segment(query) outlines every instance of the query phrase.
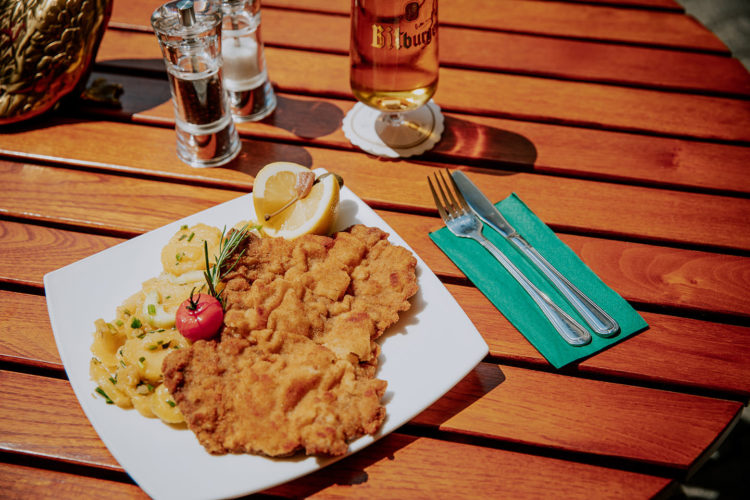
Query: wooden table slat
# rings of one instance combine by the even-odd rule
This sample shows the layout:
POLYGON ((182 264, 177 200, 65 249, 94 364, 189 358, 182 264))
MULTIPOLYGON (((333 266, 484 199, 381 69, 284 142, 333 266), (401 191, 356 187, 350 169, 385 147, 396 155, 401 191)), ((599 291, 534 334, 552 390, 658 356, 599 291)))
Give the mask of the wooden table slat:
POLYGON ((134 500, 141 499, 145 500, 149 498, 139 487, 131 483, 121 482, 78 475, 73 473, 43 469, 28 466, 0 463, 0 488, 6 498, 34 498, 40 500, 59 500, 63 498, 83 498, 87 497, 106 498, 110 500, 134 500))
MULTIPOLYGON (((577 370, 589 373, 676 386, 732 395, 747 402, 750 393, 750 328, 731 325, 710 325, 704 321, 658 314, 643 313, 651 328, 637 336, 581 363, 577 370)), ((0 222, 0 233, 5 241, 15 240, 20 242, 9 247, 0 260, 0 276, 11 282, 25 282, 41 288, 43 274, 91 254, 91 248, 104 249, 123 240, 115 238, 78 233, 11 222, 0 222), (33 275, 21 270, 23 261, 32 260, 36 267, 33 275), (24 241, 17 240, 20 235, 26 236, 24 241)), ((43 298, 35 295, 0 291, 0 328, 6 333, 0 341, 0 359, 59 369, 61 365, 52 339, 43 298), (28 330, 47 331, 47 336, 28 337, 28 330)), ((546 361, 475 288, 457 285, 447 285, 449 290, 482 333, 490 348, 490 355, 506 360, 547 367, 546 361)), ((587 263, 617 289, 623 287, 624 277, 606 273, 609 267, 617 270, 604 246, 601 250, 583 252, 587 263), (601 257, 601 261, 591 259, 591 254, 601 257)), ((722 290, 722 278, 714 279, 710 276, 696 280, 695 275, 687 275, 677 281, 686 282, 691 280, 713 282, 715 286, 706 286, 701 292, 689 293, 691 297, 704 298, 716 290, 722 290)), ((693 253, 685 250, 663 249, 670 256, 676 270, 685 269, 693 253), (684 261, 680 259, 680 253, 687 255, 684 261)), ((408 243, 415 249, 430 243, 403 231, 408 243)), ((635 263, 633 269, 652 269, 655 273, 651 280, 661 282, 657 265, 635 263)), ((735 303, 744 296, 744 289, 739 289, 737 299, 717 294, 716 302, 735 303)), ((643 250, 643 256, 653 256, 656 262, 664 259, 653 248, 643 250)), ((432 255, 440 252, 420 252, 430 266, 436 268, 432 255)), ((669 298, 656 294, 650 298, 656 304, 669 298)), ((644 303, 648 295, 634 298, 644 303)), ((646 289, 634 282, 634 290, 646 289)), ((665 273, 674 276, 671 265, 665 273)), ((608 241, 591 240, 594 245, 608 241)), ((727 274, 739 275, 742 271, 734 271, 727 274)))
MULTIPOLYGON (((545 122, 619 130, 655 133, 673 136, 694 137, 713 140, 750 142, 750 132, 746 126, 750 119, 750 100, 683 94, 594 83, 556 80, 531 76, 504 74, 452 68, 441 68, 435 100, 444 110, 545 122)), ((352 96, 348 76, 349 56, 268 47, 265 53, 270 78, 279 89, 290 92, 348 98, 352 96)), ((159 52, 154 36, 148 33, 133 33, 131 38, 145 37, 138 47, 152 47, 140 56, 147 60, 143 69, 152 69, 159 52)), ((103 51, 97 60, 112 56, 103 51)))
MULTIPOLYGON (((468 115, 446 114, 447 129, 441 142, 428 157, 438 161, 480 161, 484 166, 615 181, 652 184, 658 187, 678 187, 750 195, 750 173, 746 167, 750 154, 750 148, 744 147, 526 122, 468 115)), ((126 89, 138 88, 140 93, 125 92, 122 113, 128 119, 166 124, 166 128, 144 127, 132 124, 112 122, 100 111, 101 119, 51 120, 43 127, 21 127, 14 133, 0 135, 0 153, 11 157, 54 161, 76 165, 152 174, 166 177, 243 187, 243 177, 230 168, 208 169, 193 169, 180 162, 175 153, 174 117, 167 84, 162 80, 108 74, 106 78, 123 84, 126 89), (145 95, 154 95, 153 107, 144 110, 142 101, 135 100, 145 95)), ((309 165, 311 154, 330 164, 351 162, 350 157, 360 157, 341 132, 340 121, 352 105, 349 101, 310 98, 281 94, 276 114, 263 122, 237 125, 244 137, 308 143, 352 150, 356 155, 344 155, 324 149, 307 152, 287 145, 264 141, 252 142, 240 163, 256 167, 253 158, 284 157, 309 165)))
POLYGON ((41 367, 62 370, 63 365, 58 352, 50 324, 45 298, 43 296, 4 290, 0 290, 0 326, 4 334, 0 337, 0 361, 12 362, 34 367, 41 367))
MULTIPOLYGON (((724 55, 710 54, 545 37, 531 35, 443 26, 440 30, 440 65, 545 76, 557 78, 671 89, 681 91, 750 96, 750 75, 738 60, 724 55), (662 70, 666 65, 675 69, 667 73, 662 70)), ((337 53, 347 55, 349 50, 349 18, 335 15, 264 8, 262 32, 265 47, 281 47, 337 53), (310 37, 309 32, 315 32, 316 36, 310 37)), ((106 34, 99 50, 98 63, 126 68, 134 61, 158 50, 155 37, 133 37, 131 31, 111 29, 106 34)), ((148 14, 131 12, 133 22, 140 20, 142 30, 149 31, 148 14)), ((160 58, 154 57, 140 63, 160 67, 160 58)))
MULTIPOLYGON (((64 371, 47 314, 43 286, 44 274, 180 218, 251 192, 258 169, 274 160, 332 169, 404 239, 440 277, 489 345, 489 355, 444 396, 396 432, 321 471, 262 492, 263 496, 328 498, 481 497, 540 498, 553 494, 567 498, 672 498, 677 481, 689 478, 730 434, 750 397, 750 233, 747 218, 750 208, 750 76, 719 39, 684 12, 676 0, 481 0, 440 2, 441 78, 435 98, 447 120, 442 140, 429 154, 405 160, 383 161, 353 148, 341 130, 342 119, 355 103, 349 87, 349 18, 352 0, 264 0, 263 29, 268 70, 280 104, 272 115, 259 122, 237 124, 243 148, 237 160, 219 168, 192 169, 175 157, 175 121, 165 69, 148 17, 164 0, 117 0, 91 78, 103 77, 124 87, 120 108, 71 101, 32 121, 0 127, 0 349, 0 486, 7 496, 53 498, 145 498, 104 446, 83 413, 64 371), (442 227, 425 181, 428 175, 444 168, 464 170, 493 201, 514 192, 609 285, 640 311, 650 328, 559 371, 554 369, 432 242, 427 234, 442 227)), ((27 42, 25 23, 7 30, 13 43, 27 42)), ((122 412, 98 399, 101 409, 122 412)))
MULTIPOLYGON (((704 313, 716 313, 746 317, 750 308, 750 299, 747 295, 745 286, 750 268, 750 259, 743 257, 572 235, 561 234, 562 241, 572 248, 601 279, 626 299, 639 304, 704 313)), ((0 220, 0 233, 6 241, 6 250, 0 258, 0 278, 6 282, 40 287, 44 274, 121 242, 118 238, 66 232, 68 231, 0 220)), ((421 217, 382 211, 379 213, 437 273, 456 279, 465 280, 464 276, 428 237, 428 233, 441 227, 441 222, 436 217, 421 217)))
MULTIPOLYGON (((359 453, 310 475, 267 491, 269 495, 292 498, 327 498, 353 495, 358 496, 385 497, 409 492, 414 495, 441 494, 449 487, 452 498, 474 498, 478 495, 517 495, 523 492, 533 493, 539 489, 554 490, 568 498, 587 498, 592 488, 611 489, 613 499, 625 494, 635 497, 650 497, 668 490, 673 482, 664 478, 506 451, 395 434, 391 434, 359 453), (429 479, 422 484, 411 479, 404 471, 429 479), (453 472, 437 472, 448 465, 453 472), (535 470, 534 475, 525 474, 529 470, 535 470), (477 463, 484 464, 478 470, 477 463)), ((74 474, 0 463, 0 486, 7 495, 45 499, 76 498, 92 496, 122 499, 149 498, 140 489, 131 484, 78 476, 74 474)))
MULTIPOLYGON (((417 424, 470 436, 481 436, 507 442, 603 457, 618 457, 674 469, 676 475, 688 472, 689 467, 710 450, 716 436, 733 424, 742 407, 740 403, 571 377, 556 374, 482 363, 451 391, 413 421, 417 424), (541 385, 555 389, 541 394, 535 388, 541 385), (597 414, 596 422, 588 422, 588 415, 597 414), (614 407, 618 411, 604 411, 614 407)), ((44 455, 59 459, 66 455, 80 456, 79 462, 112 467, 114 462, 87 421, 66 381, 11 372, 0 372, 0 431, 3 449, 44 455)))
MULTIPOLYGON (((659 12, 620 8, 604 5, 591 5, 551 1, 477 0, 472 3, 472 9, 455 2, 444 2, 440 4, 439 17, 441 25, 462 26, 514 32, 530 33, 548 36, 577 38, 623 42, 708 51, 727 52, 726 47, 705 28, 695 21, 677 12, 659 12)), ((265 0, 264 7, 293 8, 346 15, 350 12, 350 0, 265 0)), ((116 10, 116 19, 121 14, 116 10)))
MULTIPOLYGON (((471 168, 468 174, 490 199, 499 200, 514 192, 548 225, 560 232, 584 232, 588 234, 748 251, 750 247, 750 232, 743 231, 750 208, 750 199, 735 198, 562 178, 550 184, 544 176, 525 173, 504 174, 471 168)), ((147 231, 206 208, 240 196, 242 192, 173 184, 168 187, 162 182, 16 163, 0 160, 0 179, 9 189, 0 203, 0 213, 49 221, 74 223, 104 230, 135 232, 147 231), (155 198, 145 198, 142 206, 135 207, 127 198, 134 192, 152 193, 155 198), (132 217, 146 207, 150 203, 148 215, 132 217)), ((376 206, 436 212, 427 185, 427 177, 435 168, 415 161, 392 165, 352 153, 352 163, 320 163, 307 159, 301 163, 314 167, 336 165, 335 170, 345 178, 347 185, 364 200, 376 206)), ((316 154, 319 150, 290 146, 294 156, 283 155, 264 157, 245 143, 241 157, 251 159, 242 165, 243 170, 253 172, 270 161, 281 160, 295 161, 306 154, 316 154)), ((244 174, 246 183, 251 180, 250 175, 244 174)))

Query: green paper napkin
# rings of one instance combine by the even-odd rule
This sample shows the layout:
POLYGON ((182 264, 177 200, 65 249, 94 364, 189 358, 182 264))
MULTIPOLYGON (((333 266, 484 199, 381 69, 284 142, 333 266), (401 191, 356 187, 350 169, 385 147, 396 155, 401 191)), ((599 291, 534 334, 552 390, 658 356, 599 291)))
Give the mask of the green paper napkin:
MULTIPOLYGON (((621 330, 615 337, 604 338, 592 333, 592 340, 590 344, 578 347, 569 345, 555 330, 525 291, 495 259, 478 243, 470 239, 456 237, 445 227, 428 235, 477 287, 556 369, 600 351, 644 329, 648 326, 642 318, 623 298, 602 282, 554 232, 547 226, 514 194, 495 204, 508 222, 556 268, 619 323, 621 330)), ((486 224, 483 231, 484 236, 491 241, 538 287, 582 325, 588 328, 583 320, 567 301, 537 268, 510 243, 486 224)))

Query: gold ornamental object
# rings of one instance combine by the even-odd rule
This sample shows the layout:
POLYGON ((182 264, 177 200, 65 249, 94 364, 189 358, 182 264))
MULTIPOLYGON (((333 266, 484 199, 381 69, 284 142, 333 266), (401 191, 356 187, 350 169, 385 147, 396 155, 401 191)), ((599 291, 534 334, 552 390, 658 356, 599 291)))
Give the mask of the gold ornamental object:
POLYGON ((0 125, 25 120, 49 110, 65 96, 80 94, 85 85, 101 39, 111 14, 113 0, 0 0, 0 125))

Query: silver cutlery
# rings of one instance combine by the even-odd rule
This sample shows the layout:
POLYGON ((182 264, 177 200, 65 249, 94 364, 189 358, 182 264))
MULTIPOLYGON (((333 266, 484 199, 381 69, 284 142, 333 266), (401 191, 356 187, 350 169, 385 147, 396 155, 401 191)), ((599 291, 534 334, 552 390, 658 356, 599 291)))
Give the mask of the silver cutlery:
POLYGON ((435 175, 436 190, 431 180, 428 176, 428 183, 440 215, 448 228, 454 235, 475 240, 494 256, 529 295, 556 330, 567 343, 576 346, 588 344, 591 340, 591 334, 553 302, 540 290, 492 243, 483 236, 482 231, 483 225, 481 221, 471 210, 449 173, 448 176, 454 189, 450 189, 443 176, 438 171, 435 175))
POLYGON ((576 287, 552 265, 512 227, 497 209, 463 172, 455 171, 450 174, 459 191, 465 198, 469 206, 476 214, 482 220, 510 242, 535 264, 570 303, 595 333, 603 337, 611 337, 617 334, 620 329, 618 323, 587 296, 576 287))

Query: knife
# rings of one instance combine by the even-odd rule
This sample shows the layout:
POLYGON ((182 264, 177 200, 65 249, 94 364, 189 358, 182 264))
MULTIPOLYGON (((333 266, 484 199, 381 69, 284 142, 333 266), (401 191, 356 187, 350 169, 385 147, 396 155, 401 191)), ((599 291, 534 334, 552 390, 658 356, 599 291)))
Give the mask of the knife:
POLYGON ((517 232, 490 201, 462 171, 453 171, 451 175, 457 186, 471 208, 482 220, 513 244, 516 248, 537 266, 550 281, 565 297, 581 316, 594 332, 603 337, 611 337, 617 334, 620 329, 618 323, 608 314, 577 288, 553 266, 532 246, 517 232))

